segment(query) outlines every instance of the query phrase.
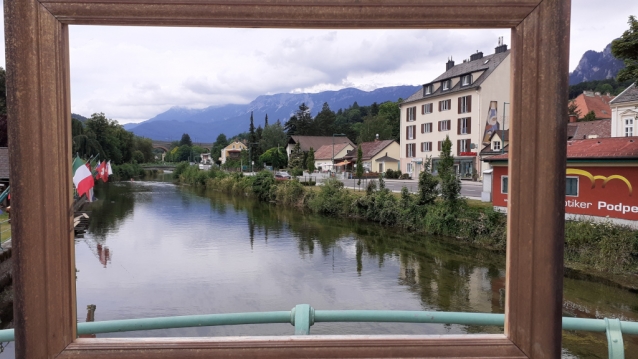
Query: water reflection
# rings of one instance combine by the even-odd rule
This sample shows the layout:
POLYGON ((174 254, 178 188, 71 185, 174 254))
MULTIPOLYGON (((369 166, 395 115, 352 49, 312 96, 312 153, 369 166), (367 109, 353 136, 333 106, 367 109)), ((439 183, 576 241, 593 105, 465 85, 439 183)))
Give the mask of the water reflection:
MULTIPOLYGON (((136 182, 132 183, 108 183, 96 189, 96 195, 102 199, 92 210, 92 221, 84 240, 76 245, 77 287, 78 310, 84 310, 88 304, 100 307, 94 320, 124 319, 159 316, 279 310, 288 310, 296 304, 308 303, 319 309, 384 309, 456 311, 502 313, 504 309, 505 256, 457 245, 453 241, 421 237, 366 223, 320 217, 247 199, 175 187, 169 183, 136 182)), ((612 290, 603 285, 597 290, 596 284, 565 279, 566 303, 571 303, 565 314, 620 316, 635 321, 638 300, 619 289, 612 290)), ((311 327, 312 334, 422 334, 502 332, 502 328, 384 323, 321 323, 311 327)), ((292 327, 286 324, 208 328, 190 328, 142 332, 103 334, 97 336, 195 336, 292 334, 292 327)), ((606 350, 603 336, 585 337, 568 333, 565 342, 570 352, 575 347, 589 356, 588 346, 606 350)))

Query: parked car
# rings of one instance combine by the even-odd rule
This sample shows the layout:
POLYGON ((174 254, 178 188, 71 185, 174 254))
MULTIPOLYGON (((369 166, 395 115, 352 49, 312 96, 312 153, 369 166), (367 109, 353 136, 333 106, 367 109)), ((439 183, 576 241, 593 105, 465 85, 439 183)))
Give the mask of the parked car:
POLYGON ((291 179, 291 175, 286 172, 276 172, 275 174, 275 178, 290 179, 291 179))

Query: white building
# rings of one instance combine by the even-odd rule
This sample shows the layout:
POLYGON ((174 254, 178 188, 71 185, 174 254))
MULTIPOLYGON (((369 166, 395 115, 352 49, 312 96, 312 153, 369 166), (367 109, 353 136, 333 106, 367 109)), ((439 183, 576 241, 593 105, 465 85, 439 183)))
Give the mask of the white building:
POLYGON ((493 55, 483 56, 483 52, 478 52, 462 63, 457 65, 450 59, 446 65, 446 71, 431 82, 424 84, 420 90, 405 100, 401 105, 401 143, 400 166, 402 172, 410 174, 415 179, 423 169, 423 162, 430 156, 433 160, 433 166, 435 171, 440 154, 442 144, 448 135, 452 143, 452 152, 455 157, 455 168, 462 177, 471 177, 475 170, 480 177, 482 164, 477 155, 480 150, 489 143, 492 133, 508 127, 507 120, 503 127, 503 113, 509 112, 508 104, 510 100, 510 52, 505 45, 498 45, 493 55))
POLYGON ((612 100, 610 102, 612 114, 611 127, 611 137, 625 137, 638 136, 638 88, 633 84, 626 89, 612 100))

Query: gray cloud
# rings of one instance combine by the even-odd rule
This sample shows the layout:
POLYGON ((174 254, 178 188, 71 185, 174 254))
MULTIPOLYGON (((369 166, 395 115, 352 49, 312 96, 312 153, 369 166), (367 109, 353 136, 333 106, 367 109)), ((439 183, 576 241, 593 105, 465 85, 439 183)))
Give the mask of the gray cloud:
MULTIPOLYGON (((499 36, 504 36, 506 43, 510 45, 509 30, 303 30, 127 27, 70 26, 72 111, 86 115, 96 112, 105 112, 109 117, 125 122, 145 120, 174 106, 199 108, 230 103, 247 103, 259 95, 286 92, 312 92, 349 87, 371 90, 378 87, 407 84, 419 84, 429 81, 443 72, 445 63, 451 55, 458 63, 477 50, 491 54, 499 36)), ((638 2, 631 0, 614 1, 614 6, 603 6, 593 0, 573 0, 572 15, 570 70, 574 68, 584 52, 590 49, 601 51, 607 43, 627 29, 627 19, 630 14, 638 15, 638 2)), ((0 50, 0 64, 4 65, 4 46, 0 50)))

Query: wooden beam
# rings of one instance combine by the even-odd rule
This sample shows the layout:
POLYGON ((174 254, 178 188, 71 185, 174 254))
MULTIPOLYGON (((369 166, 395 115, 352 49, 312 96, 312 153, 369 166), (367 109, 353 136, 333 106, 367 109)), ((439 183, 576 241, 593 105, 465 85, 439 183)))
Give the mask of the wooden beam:
POLYGON ((569 41, 570 2, 561 0, 545 0, 520 24, 512 32, 512 105, 510 135, 510 147, 507 262, 506 275, 506 334, 527 355, 534 358, 558 358, 561 353, 561 329, 565 196, 566 147, 569 41))
POLYGON ((72 217, 70 110, 68 39, 67 26, 56 20, 39 2, 32 0, 4 1, 5 9, 7 68, 7 93, 9 145, 11 170, 12 210, 12 224, 15 286, 14 316, 17 357, 48 358, 61 351, 75 339, 76 311, 75 305, 74 252, 72 217))

